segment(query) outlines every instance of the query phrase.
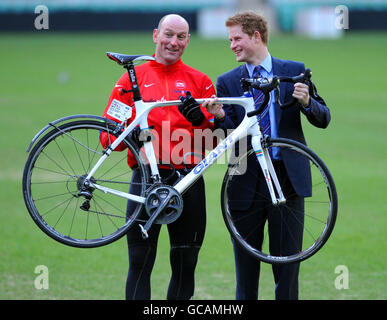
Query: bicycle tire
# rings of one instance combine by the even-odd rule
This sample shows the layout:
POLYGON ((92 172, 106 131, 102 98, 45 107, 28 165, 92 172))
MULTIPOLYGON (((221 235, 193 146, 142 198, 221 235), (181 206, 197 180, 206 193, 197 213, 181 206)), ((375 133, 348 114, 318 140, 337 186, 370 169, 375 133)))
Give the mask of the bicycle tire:
MULTIPOLYGON (((332 176, 323 161, 312 151, 304 145, 295 141, 283 138, 273 139, 268 138, 265 148, 282 152, 286 149, 296 153, 298 157, 303 157, 310 162, 312 183, 312 196, 304 199, 304 210, 291 210, 288 205, 293 198, 291 194, 285 195, 288 199, 284 205, 278 205, 273 211, 266 211, 267 206, 273 206, 269 194, 260 195, 254 190, 254 199, 263 199, 261 210, 256 212, 253 216, 247 217, 247 213, 243 213, 230 209, 228 197, 230 188, 233 183, 238 183, 234 177, 241 169, 241 163, 249 157, 257 157, 252 149, 237 157, 236 161, 230 164, 223 181, 221 192, 221 202, 223 219, 235 244, 242 248, 255 258, 261 261, 272 264, 289 264, 303 261, 311 257, 322 248, 332 233, 337 216, 338 204, 336 189, 332 176), (271 252, 268 227, 270 223, 266 223, 269 215, 265 216, 266 212, 271 212, 278 215, 273 223, 280 223, 281 227, 284 232, 280 239, 275 239, 277 246, 276 253, 271 252), (298 228, 303 229, 292 236, 288 230, 299 222, 298 228), (297 243, 297 249, 290 249, 292 240, 295 248, 297 243), (296 240, 297 234, 301 236, 302 240, 296 240), (259 240, 258 231, 263 241, 259 240), (282 245, 282 237, 286 238, 282 245), (243 219, 250 219, 244 222, 243 219), (253 218, 255 222, 251 224, 253 218)), ((281 176, 286 176, 276 170, 281 186, 282 184, 281 176)), ((257 173, 262 171, 257 161, 257 173)))
MULTIPOLYGON (((79 184, 99 159, 105 150, 100 143, 100 134, 105 133, 117 137, 120 132, 115 133, 116 126, 107 122, 91 120, 81 120, 66 123, 54 128, 40 139, 29 154, 23 173, 23 194, 25 203, 29 213, 33 220, 42 231, 55 240, 73 247, 89 248, 103 246, 121 238, 133 224, 141 211, 143 205, 138 203, 130 217, 126 216, 127 199, 112 195, 95 189, 89 202, 90 208, 86 206, 84 197, 77 194, 79 190, 79 184), (79 208, 84 205, 84 209, 79 208)), ((93 182, 124 192, 129 192, 132 171, 126 161, 128 149, 137 161, 140 174, 140 191, 137 195, 144 195, 147 186, 149 174, 141 153, 130 139, 125 138, 123 142, 127 148, 122 152, 112 152, 92 178, 93 182)))

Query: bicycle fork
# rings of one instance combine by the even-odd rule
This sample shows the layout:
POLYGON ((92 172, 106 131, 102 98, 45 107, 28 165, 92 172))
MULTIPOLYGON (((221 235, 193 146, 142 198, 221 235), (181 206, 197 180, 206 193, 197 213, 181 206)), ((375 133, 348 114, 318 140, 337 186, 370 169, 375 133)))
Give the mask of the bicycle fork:
POLYGON ((277 176, 267 148, 262 148, 261 137, 262 139, 262 134, 260 133, 256 135, 252 135, 252 146, 258 160, 268 187, 272 202, 276 206, 280 204, 285 204, 286 200, 284 196, 277 176), (275 190, 273 184, 274 182, 275 190))

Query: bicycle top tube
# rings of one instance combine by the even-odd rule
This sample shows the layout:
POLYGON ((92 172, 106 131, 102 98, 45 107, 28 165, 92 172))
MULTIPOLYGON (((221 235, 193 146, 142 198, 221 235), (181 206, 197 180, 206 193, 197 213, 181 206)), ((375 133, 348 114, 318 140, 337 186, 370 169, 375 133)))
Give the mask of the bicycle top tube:
MULTIPOLYGON (((219 104, 236 104, 240 105, 244 107, 248 107, 249 103, 249 98, 252 96, 243 96, 239 97, 226 97, 218 98, 216 103, 219 104)), ((152 107, 163 107, 180 104, 183 103, 179 100, 167 100, 169 101, 149 102, 143 103, 146 105, 155 105, 152 107)), ((212 98, 197 98, 199 99, 194 99, 200 104, 201 104, 211 99, 212 98)))
MULTIPOLYGON (((151 102, 146 102, 142 101, 136 101, 135 104, 137 111, 135 120, 132 120, 138 124, 137 118, 138 119, 142 118, 145 114, 149 112, 153 109, 157 107, 165 107, 177 105, 183 103, 179 100, 174 100, 151 102)), ((241 106, 246 109, 247 112, 252 111, 254 108, 252 97, 248 95, 249 96, 235 97, 223 97, 218 99, 216 103, 221 104, 236 104, 241 106)), ((200 104, 211 99, 212 98, 200 98, 195 100, 200 104)))

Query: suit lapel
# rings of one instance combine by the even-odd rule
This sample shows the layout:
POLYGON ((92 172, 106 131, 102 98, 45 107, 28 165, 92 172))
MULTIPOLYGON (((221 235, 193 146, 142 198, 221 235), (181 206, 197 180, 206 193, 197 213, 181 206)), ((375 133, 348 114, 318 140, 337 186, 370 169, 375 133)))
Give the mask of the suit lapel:
POLYGON ((235 79, 239 82, 236 84, 238 87, 238 92, 241 97, 243 95, 243 91, 241 83, 240 79, 241 80, 243 78, 248 78, 249 76, 249 72, 247 71, 246 64, 244 64, 240 66, 238 71, 239 73, 237 78, 235 79))
POLYGON ((245 64, 241 65, 239 69, 240 75, 240 79, 243 78, 248 78, 249 76, 247 68, 245 64))

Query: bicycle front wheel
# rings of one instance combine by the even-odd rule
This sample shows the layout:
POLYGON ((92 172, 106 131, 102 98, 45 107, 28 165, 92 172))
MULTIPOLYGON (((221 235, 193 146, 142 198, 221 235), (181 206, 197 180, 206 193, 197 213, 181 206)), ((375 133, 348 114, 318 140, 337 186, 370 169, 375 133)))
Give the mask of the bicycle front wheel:
POLYGON ((286 200, 283 204, 273 205, 271 198, 255 153, 252 149, 237 157, 237 160, 230 164, 223 181, 221 198, 222 212, 225 223, 232 237, 234 244, 242 248, 258 260, 273 264, 288 264, 302 261, 314 255, 327 241, 334 227, 337 213, 337 197, 335 185, 331 175, 323 161, 313 152, 303 144, 287 139, 267 139, 265 148, 269 150, 271 154, 287 155, 304 164, 307 169, 305 175, 311 185, 311 189, 306 196, 297 194, 291 180, 290 175, 283 161, 273 162, 277 176, 286 200), (262 181, 249 187, 242 185, 247 179, 242 175, 255 175, 254 181, 262 181), (250 193, 251 197, 247 199, 241 192, 250 193), (240 199, 234 200, 239 191, 240 199), (245 170, 248 162, 249 166, 247 171, 245 170))
MULTIPOLYGON (((97 189, 88 189, 88 197, 78 194, 84 179, 105 151, 100 142, 100 136, 107 133, 109 138, 120 134, 114 132, 116 126, 101 121, 89 120, 82 120, 67 123, 55 128, 41 138, 30 153, 24 169, 23 178, 23 193, 26 206, 35 223, 48 235, 54 239, 66 245, 78 247, 96 247, 108 244, 123 236, 134 222, 142 208, 142 203, 134 203, 132 214, 127 216, 126 211, 128 200, 118 196, 103 192, 97 189)), ((148 172, 141 155, 127 138, 123 142, 127 148, 122 152, 112 152, 91 179, 92 183, 127 193, 135 188, 137 195, 145 195, 148 178, 148 172), (131 185, 133 172, 127 163, 127 150, 133 154, 138 164, 139 175, 136 175, 136 186, 131 185)))

